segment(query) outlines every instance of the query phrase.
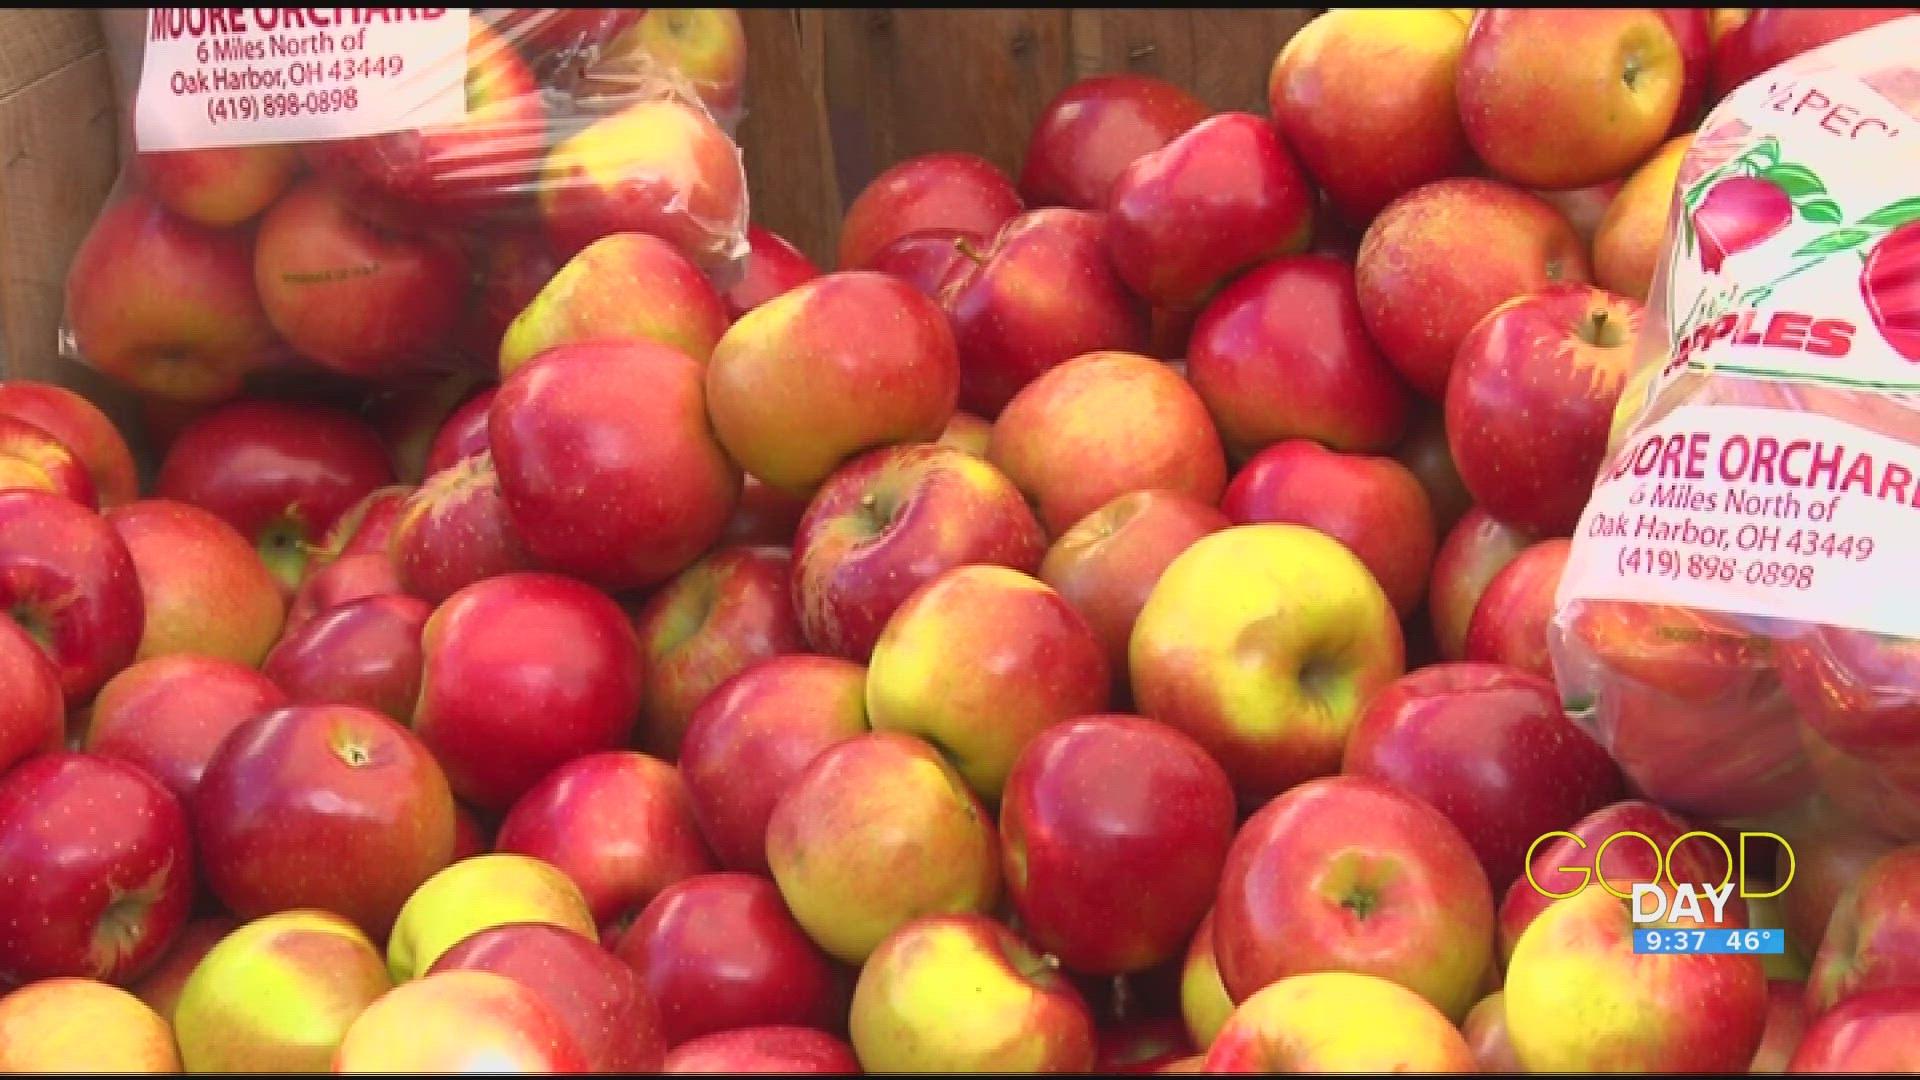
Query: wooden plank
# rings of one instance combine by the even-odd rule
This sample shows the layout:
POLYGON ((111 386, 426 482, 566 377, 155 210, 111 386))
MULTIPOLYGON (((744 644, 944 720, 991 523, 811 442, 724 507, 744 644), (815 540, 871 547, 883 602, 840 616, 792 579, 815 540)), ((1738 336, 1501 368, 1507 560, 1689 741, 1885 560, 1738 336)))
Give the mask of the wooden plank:
POLYGON ((1293 33, 1322 9, 1137 9, 1073 9, 1074 76, 1127 72, 1159 76, 1189 90, 1217 111, 1246 111, 1266 116, 1266 82, 1274 57, 1293 33))
POLYGON ((828 130, 825 96, 824 13, 821 9, 741 9, 749 56, 745 113, 739 132, 749 183, 751 214, 754 222, 783 236, 822 265, 830 265, 843 199, 836 180, 834 148, 828 130))

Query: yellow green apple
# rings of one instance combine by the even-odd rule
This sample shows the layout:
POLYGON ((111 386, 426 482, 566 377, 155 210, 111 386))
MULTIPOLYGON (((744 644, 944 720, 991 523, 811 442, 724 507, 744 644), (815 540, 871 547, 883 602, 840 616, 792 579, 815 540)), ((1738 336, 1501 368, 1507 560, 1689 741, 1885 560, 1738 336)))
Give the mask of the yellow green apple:
POLYGON ((0 1073, 180 1073, 180 1061, 168 1023, 141 999, 121 987, 84 977, 57 977, 31 982, 0 997, 0 1073))
POLYGON ((564 264, 509 325, 500 342, 498 361, 502 379, 548 347, 605 338, 646 340, 665 345, 704 363, 730 322, 720 294, 685 255, 661 238, 641 232, 620 232, 594 240, 564 264))
POLYGON ((598 940, 597 928, 581 889, 562 871, 544 860, 516 853, 488 853, 454 862, 425 881, 411 894, 400 911, 387 944, 387 961, 390 975, 397 984, 420 976, 448 949, 478 930, 513 922, 534 921, 551 923, 598 940))
POLYGON ((1227 1020, 1207 1051, 1203 1072, 1291 1072, 1314 1073, 1472 1072, 1475 1068, 1470 1049, 1454 1024, 1416 992, 1381 977, 1342 971, 1323 971, 1296 975, 1275 981, 1244 1000, 1227 1020))

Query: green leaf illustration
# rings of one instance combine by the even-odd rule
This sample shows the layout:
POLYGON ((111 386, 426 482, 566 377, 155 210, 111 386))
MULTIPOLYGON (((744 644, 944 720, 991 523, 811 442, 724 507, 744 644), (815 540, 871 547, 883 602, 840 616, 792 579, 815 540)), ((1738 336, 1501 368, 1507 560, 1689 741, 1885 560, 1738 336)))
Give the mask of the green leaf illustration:
POLYGON ((1920 196, 1903 198, 1862 217, 1858 224, 1883 228, 1895 228, 1920 218, 1920 196))
POLYGON ((1843 219, 1843 214, 1838 204, 1829 199, 1815 198, 1803 203, 1798 206, 1799 213, 1804 219, 1824 224, 1839 224, 1843 219))
POLYGON ((1876 235, 1874 230, 1848 227, 1834 230, 1817 237, 1794 252, 1792 257, 1797 258, 1815 255, 1823 255, 1848 249, 1857 246, 1876 235))
POLYGON ((1780 163, 1767 168, 1758 175, 1777 185, 1796 203, 1825 196, 1827 192, 1818 175, 1806 167, 1796 163, 1780 163))
POLYGON ((1744 153, 1743 157, 1763 164, 1763 168, 1768 170, 1780 164, 1780 141, 1774 136, 1766 136, 1744 153))

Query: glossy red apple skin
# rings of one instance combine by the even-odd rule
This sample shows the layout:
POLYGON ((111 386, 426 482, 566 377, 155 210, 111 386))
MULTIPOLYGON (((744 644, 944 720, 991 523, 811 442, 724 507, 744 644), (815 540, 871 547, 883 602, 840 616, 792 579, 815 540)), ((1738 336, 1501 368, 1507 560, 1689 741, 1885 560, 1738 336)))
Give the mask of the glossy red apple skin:
POLYGON ((992 420, 1021 388, 1052 366, 1085 353, 1110 350, 1140 352, 1148 346, 1148 311, 1117 276, 1108 253, 1108 223, 1104 213, 1050 206, 1013 217, 997 232, 988 248, 967 259, 943 286, 943 301, 954 328, 961 366, 959 408, 992 420), (1034 282, 1047 282, 1047 288, 1035 289, 1034 282))
POLYGON ((614 952, 636 969, 658 1009, 667 1046, 676 1047, 702 1035, 746 1027, 789 1025, 835 1030, 844 1019, 846 987, 831 960, 807 937, 787 910, 776 886, 766 876, 725 870, 688 877, 662 890, 620 938, 614 952))
POLYGON ((1658 8, 1673 35, 1681 57, 1683 74, 1680 95, 1669 136, 1691 131, 1698 125, 1704 111, 1713 103, 1708 96, 1712 71, 1713 35, 1712 28, 1713 12, 1706 8, 1658 8))
MULTIPOLYGON (((1597 809, 1564 829, 1580 838, 1580 843, 1563 836, 1542 843, 1533 851, 1528 871, 1513 880, 1500 903, 1497 932, 1499 953, 1505 959, 1532 920, 1555 900, 1539 890, 1564 893, 1581 888, 1581 869, 1595 869, 1600 845, 1617 832, 1642 832, 1664 853, 1682 835, 1696 829, 1693 822, 1642 799, 1628 799, 1597 809)), ((1585 888, 1598 888, 1602 870, 1612 889, 1629 893, 1633 882, 1652 882, 1656 871, 1653 848, 1635 838, 1610 844, 1585 888)), ((1674 849, 1672 874, 1677 882, 1722 882, 1733 872, 1723 851, 1709 839, 1697 836, 1674 849)), ((1747 902, 1736 893, 1725 901, 1723 926, 1747 927, 1747 902)))
POLYGON ((1554 598, 1572 543, 1564 536, 1534 542, 1517 554, 1489 580, 1469 622, 1462 650, 1462 659, 1508 665, 1547 679, 1556 677, 1548 647, 1548 628, 1554 613, 1554 598))
POLYGON ((410 721, 418 696, 422 658, 420 644, 421 631, 434 606, 426 601, 400 594, 359 598, 323 611, 277 643, 262 664, 261 672, 285 690, 292 704, 353 704, 403 722, 410 721))
POLYGON ((491 450, 468 457, 433 475, 408 496, 392 529, 391 560, 400 591, 437 603, 461 589, 491 577, 534 570, 537 565, 508 512, 491 450))
POLYGON ((1427 603, 1434 641, 1441 660, 1464 660, 1466 635, 1476 607, 1492 578, 1533 541, 1526 533, 1499 521, 1479 507, 1470 508, 1445 535, 1435 555, 1429 579, 1427 603))
POLYGON ((1299 254, 1267 260, 1234 279, 1198 313, 1185 352, 1188 376, 1213 416, 1230 455, 1243 461, 1271 443, 1290 438, 1311 438, 1339 451, 1378 453, 1392 448, 1406 430, 1414 395, 1373 344, 1360 315, 1351 261, 1318 254, 1299 254))
POLYGON ((1747 18, 1724 33, 1714 47, 1713 93, 1717 99, 1758 75, 1798 55, 1868 27, 1913 13, 1915 9, 1892 8, 1862 9, 1822 8, 1755 8, 1747 18))
POLYGON ((290 599, 281 637, 290 637, 317 615, 345 603, 374 596, 406 595, 406 590, 393 559, 386 552, 361 552, 337 558, 309 574, 290 599))
POLYGON ((88 752, 129 761, 162 782, 182 801, 189 799, 209 762, 228 733, 244 722, 288 704, 287 693, 265 675, 239 662, 187 654, 176 654, 135 662, 109 680, 92 702, 80 747, 88 752))
POLYGON ((489 386, 472 395, 450 413, 436 431, 429 446, 424 466, 423 478, 451 466, 460 460, 490 449, 488 429, 491 404, 498 391, 498 386, 489 386))
POLYGON ((581 1048, 592 1071, 618 1073, 657 1071, 665 1051, 657 1010, 637 972, 597 944, 568 929, 539 921, 496 925, 474 933, 442 953, 425 974, 456 970, 492 971, 513 978, 545 1001, 581 1048))
POLYGON ((1814 1018, 1857 994, 1884 987, 1920 985, 1920 954, 1915 953, 1920 937, 1920 915, 1915 906, 1916 883, 1920 881, 1920 847, 1908 845, 1883 854, 1864 869, 1836 905, 1807 974, 1807 1014, 1814 1018))
POLYGON ((677 760, 686 728, 696 707, 721 683, 755 661, 771 656, 807 651, 791 594, 791 553, 786 547, 725 547, 702 557, 654 594, 634 617, 634 628, 642 646, 644 695, 641 718, 641 746, 667 761, 677 760))
POLYGON ((431 371, 392 380, 374 390, 361 405, 358 412, 370 422, 388 447, 396 478, 401 485, 415 486, 432 470, 427 462, 438 436, 454 414, 482 389, 486 371, 470 369, 438 372, 431 371))
POLYGON ((490 445, 507 512, 531 556, 542 565, 612 590, 652 587, 684 569, 713 543, 730 517, 743 477, 719 442, 707 418, 703 364, 673 349, 641 340, 556 346, 518 368, 503 382, 490 412, 490 445))
POLYGON ((386 448, 372 427, 357 417, 326 406, 267 400, 242 400, 222 407, 193 421, 171 443, 156 477, 153 495, 196 505, 221 517, 256 545, 289 594, 298 585, 308 561, 304 546, 318 544, 340 516, 371 491, 396 483, 386 448))
POLYGON ((820 750, 867 730, 864 666, 841 658, 795 653, 758 660, 720 685, 694 708, 683 742, 678 766, 702 835, 720 866, 770 876, 765 839, 767 823, 780 796, 820 750))
POLYGON ((538 229, 522 227, 493 232, 474 256, 479 285, 467 317, 466 332, 456 336, 466 359, 478 370, 493 370, 506 332, 563 264, 545 233, 538 229))
POLYGON ((1226 774, 1201 745, 1176 729, 1141 717, 1113 714, 1070 719, 1041 730, 1022 750, 1009 774, 999 812, 1005 880, 1021 925, 1035 946, 1075 971, 1101 975, 1136 974, 1182 953, 1195 927, 1213 901, 1236 820, 1234 791, 1226 774))
POLYGON ((186 503, 150 497, 118 506, 101 514, 127 547, 134 563, 144 607, 143 632, 136 659, 187 652, 258 665, 283 629, 286 601, 281 585, 247 538, 212 512, 186 503))
POLYGON ((1319 970, 1346 970, 1392 980, 1416 992, 1458 1024, 1476 998, 1491 960, 1495 913, 1492 893, 1472 849, 1443 814, 1420 798, 1373 778, 1341 775, 1306 781, 1264 805, 1243 825, 1227 855, 1213 918, 1215 955, 1222 984, 1237 1004, 1279 978, 1319 970), (1356 893, 1372 893, 1372 906, 1361 912, 1348 906, 1356 893))
POLYGON ((1391 457, 1333 451, 1310 439, 1287 439, 1262 449, 1235 474, 1221 497, 1220 508, 1235 525, 1276 522, 1312 526, 1342 542, 1366 565, 1402 619, 1410 616, 1424 596, 1437 541, 1431 506, 1424 488, 1407 468, 1391 457))
POLYGON ((919 230, 901 235, 878 250, 868 261, 868 268, 900 278, 928 297, 938 301, 950 283, 973 263, 966 251, 984 252, 992 235, 957 228, 936 228, 919 230))
POLYGON ((0 777, 21 760, 37 753, 62 749, 65 733, 66 708, 57 671, 45 651, 14 622, 0 618, 0 777))
POLYGON ((740 496, 715 545, 779 546, 791 547, 809 500, 774 487, 749 474, 743 478, 740 496))
POLYGON ((83 976, 121 985, 137 979, 158 960, 189 917, 194 887, 194 855, 186 811, 162 783, 131 763, 91 754, 59 752, 32 757, 0 777, 0 988, 58 976, 83 976))
POLYGON ((1134 622, 1167 565, 1195 541, 1232 523, 1216 506, 1181 491, 1149 488, 1122 495, 1079 520, 1048 548, 1037 575, 1082 615, 1105 648, 1117 690, 1128 688, 1128 648, 1134 622))
POLYGON ((1200 305, 1227 276, 1262 259, 1302 251, 1310 238, 1314 202, 1308 180, 1268 120, 1250 113, 1228 112, 1212 115, 1126 167, 1112 183, 1106 208, 1109 215, 1109 244, 1117 270, 1132 290, 1151 303, 1178 309, 1200 305))
POLYGON ((1528 847, 1539 835, 1568 826, 1593 811, 1625 798, 1625 784, 1618 768, 1591 735, 1564 715, 1556 686, 1536 676, 1500 665, 1459 662, 1430 665, 1407 674, 1374 695, 1350 734, 1343 761, 1343 772, 1374 777, 1427 800, 1450 820, 1474 849, 1496 895, 1502 894, 1524 867, 1528 847))
POLYGON ((171 1018, 185 983, 201 959, 224 937, 241 924, 227 914, 198 916, 192 919, 175 935, 165 953, 138 979, 125 987, 163 1018, 171 1018))
POLYGON ((1811 1020, 1784 1069, 1791 1073, 1906 1073, 1920 1067, 1920 986, 1900 986, 1867 991, 1847 1000, 1816 1019, 1811 1020))
POLYGON ((1568 534, 1577 524, 1603 460, 1616 403, 1632 366, 1643 313, 1641 303, 1586 284, 1564 283, 1504 302, 1486 315, 1460 342, 1447 385, 1445 423, 1452 458, 1476 503, 1501 520, 1541 536, 1568 534))
POLYGON ((412 484, 393 484, 370 491, 338 517, 325 534, 311 568, 314 573, 336 560, 356 555, 390 553, 392 535, 405 501, 418 487, 412 484))
POLYGON ((1461 479, 1451 455, 1444 420, 1444 410, 1426 402, 1414 410, 1406 433, 1392 451, 1392 456, 1414 474, 1427 494, 1433 511, 1437 534, 1444 539, 1473 506, 1472 498, 1461 479))
POLYGON ((581 890, 597 924, 604 928, 636 913, 671 883, 711 870, 713 864, 693 816, 684 782, 675 767, 638 751, 611 749, 579 755, 551 771, 512 804, 494 839, 495 851, 522 853, 543 859, 566 872, 581 890))
POLYGON ((46 650, 58 671, 64 699, 70 709, 85 703, 113 675, 133 661, 144 632, 145 610, 134 561, 128 547, 103 517, 63 497, 39 490, 0 491, 0 613, 8 614, 46 650))
POLYGON ((869 268, 874 253, 906 233, 935 228, 963 229, 987 237, 1023 209, 1018 193, 994 165, 976 154, 952 151, 923 154, 892 166, 875 177, 847 208, 838 238, 836 269, 843 271, 869 268))
POLYGON ((454 840, 454 805, 443 771, 421 740, 395 720, 352 705, 292 705, 243 722, 220 743, 190 801, 199 865, 211 890, 234 915, 246 920, 290 908, 316 907, 350 919, 374 940, 383 940, 405 900, 423 881, 449 864, 454 840), (348 863, 357 868, 349 875, 340 872, 348 863))
POLYGON ((1188 91, 1163 79, 1145 74, 1115 73, 1083 77, 1064 89, 1044 107, 1030 134, 1019 179, 1019 192, 1029 207, 1063 206, 1089 210, 1104 210, 1111 186, 1120 173, 1138 157, 1155 150, 1207 117, 1210 109, 1188 91))
POLYGON ((461 1074, 487 1069, 526 1073, 578 1073, 587 1071, 589 1061, 565 1024, 536 992, 511 977, 488 971, 451 970, 404 981, 376 999, 348 1026, 335 1051, 331 1068, 337 1073, 369 1072, 382 1073, 439 1072, 461 1074))
POLYGON ((134 500, 139 494, 139 480, 131 450, 116 424, 91 400, 70 388, 55 383, 12 378, 0 383, 0 414, 16 417, 42 428, 71 450, 87 466, 100 507, 107 508, 134 500))
POLYGON ((730 318, 734 319, 774 297, 821 274, 821 270, 810 258, 782 236, 757 225, 749 225, 747 239, 750 248, 739 280, 721 294, 730 318))
POLYGON ((852 459, 829 477, 813 498, 799 526, 793 548, 793 593, 804 635, 815 651, 865 663, 885 621, 916 588, 947 570, 965 564, 1000 564, 1030 573, 1036 569, 1045 550, 1045 534, 1017 488, 995 466, 956 448, 926 442, 875 449, 852 459), (877 518, 869 505, 888 509, 885 519, 877 518))
POLYGON ((665 1074, 826 1074, 853 1075, 860 1072, 859 1061, 844 1040, 818 1029, 790 1026, 767 1026, 712 1033, 669 1050, 661 1069, 665 1074))
POLYGON ((444 766, 454 794, 485 810, 503 811, 557 767, 583 754, 625 746, 631 734, 641 697, 638 646, 625 612, 604 594, 574 579, 543 573, 512 573, 485 579, 459 590, 438 606, 422 632, 423 666, 421 693, 414 714, 414 728, 444 766))

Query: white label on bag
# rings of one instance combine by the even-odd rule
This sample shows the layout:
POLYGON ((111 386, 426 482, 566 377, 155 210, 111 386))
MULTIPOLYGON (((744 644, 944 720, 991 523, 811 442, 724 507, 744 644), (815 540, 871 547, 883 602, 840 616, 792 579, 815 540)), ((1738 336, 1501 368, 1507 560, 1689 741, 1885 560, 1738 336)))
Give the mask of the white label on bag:
POLYGON ((1607 462, 1576 530, 1556 599, 1556 609, 1587 599, 1638 601, 1836 626, 1920 638, 1920 582, 1904 558, 1920 525, 1920 447, 1815 411, 1725 404, 1692 404, 1634 431, 1607 462))
POLYGON ((141 74, 135 100, 135 145, 141 152, 328 140, 455 123, 465 118, 469 9, 443 8, 148 8, 141 74))

